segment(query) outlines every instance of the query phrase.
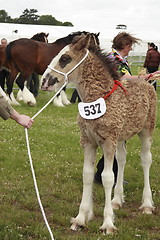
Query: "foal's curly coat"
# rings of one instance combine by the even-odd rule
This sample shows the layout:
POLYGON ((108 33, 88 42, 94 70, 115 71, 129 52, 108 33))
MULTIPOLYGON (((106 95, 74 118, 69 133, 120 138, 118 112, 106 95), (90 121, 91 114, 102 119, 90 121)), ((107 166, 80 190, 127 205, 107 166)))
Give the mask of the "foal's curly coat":
MULTIPOLYGON (((149 180, 149 171, 152 160, 150 149, 151 145, 151 137, 155 126, 156 112, 156 94, 153 86, 141 79, 137 80, 125 80, 120 82, 123 84, 124 89, 119 86, 115 92, 114 92, 105 100, 107 109, 104 115, 97 119, 87 120, 78 115, 78 122, 81 132, 81 143, 84 148, 83 188, 83 194, 82 199, 77 217, 71 220, 72 224, 71 229, 76 230, 80 227, 85 225, 93 216, 92 195, 92 187, 94 175, 94 163, 96 156, 96 150, 99 145, 102 147, 104 155, 104 169, 102 173, 102 180, 105 192, 105 197, 104 220, 101 229, 104 233, 111 233, 115 230, 113 208, 117 208, 121 207, 124 201, 123 192, 123 182, 124 168, 126 160, 126 150, 124 146, 124 142, 136 134, 139 136, 142 144, 141 157, 142 165, 144 173, 144 186, 141 209, 146 213, 151 214, 154 208, 152 198, 149 180), (112 171, 113 159, 116 150, 118 165, 118 174, 117 183, 115 187, 113 200, 111 202, 111 194, 114 181, 114 176, 112 171)), ((114 84, 114 80, 120 80, 116 71, 116 67, 112 61, 100 50, 90 48, 89 53, 81 65, 72 72, 68 77, 70 81, 74 81, 79 94, 83 102, 92 102, 105 95, 110 92, 114 84)), ((64 79, 61 74, 54 71, 55 69, 61 72, 66 73, 72 69, 84 56, 89 45, 91 36, 89 34, 59 54, 55 60, 49 65, 54 68, 51 70, 47 69, 42 78, 42 90, 52 90, 57 85, 63 85, 64 79), (54 77, 54 81, 47 81, 46 76, 50 79, 54 77), (55 86, 51 86, 54 82, 55 86)))

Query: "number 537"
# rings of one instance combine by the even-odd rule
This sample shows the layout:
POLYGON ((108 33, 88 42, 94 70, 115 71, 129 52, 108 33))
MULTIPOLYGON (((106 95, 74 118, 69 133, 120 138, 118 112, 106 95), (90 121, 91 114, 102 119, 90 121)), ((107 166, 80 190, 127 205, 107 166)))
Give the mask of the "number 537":
POLYGON ((85 106, 84 109, 85 115, 87 116, 94 115, 98 113, 101 113, 100 104, 98 103, 97 102, 94 106, 93 104, 89 106, 85 106))

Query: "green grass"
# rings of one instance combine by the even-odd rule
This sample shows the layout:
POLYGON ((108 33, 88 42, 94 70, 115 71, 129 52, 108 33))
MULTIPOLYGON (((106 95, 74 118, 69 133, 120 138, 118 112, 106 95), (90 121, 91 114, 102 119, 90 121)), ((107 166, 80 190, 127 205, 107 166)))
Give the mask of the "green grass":
MULTIPOLYGON (((32 157, 41 198, 44 209, 55 239, 58 240, 120 240, 131 240, 135 239, 152 240, 156 240, 160 239, 160 165, 159 157, 160 127, 160 87, 157 91, 159 101, 158 104, 157 125, 153 137, 153 144, 152 148, 153 162, 151 169, 151 187, 156 208, 153 215, 142 215, 138 207, 140 206, 143 187, 143 176, 139 156, 140 144, 137 136, 127 141, 128 156, 125 171, 125 179, 130 183, 125 188, 126 203, 124 204, 123 208, 115 212, 116 216, 115 224, 118 228, 118 233, 113 236, 104 236, 98 230, 101 225, 103 220, 104 194, 102 186, 95 184, 93 196, 94 200, 94 219, 89 223, 87 228, 77 232, 70 231, 70 218, 76 216, 81 199, 82 189, 83 152, 79 144, 79 129, 76 122, 77 112, 77 104, 73 104, 63 108, 58 108, 51 104, 36 118, 33 126, 29 131, 29 137, 32 157)), ((37 200, 33 183, 26 147, 24 129, 13 121, 11 120, 4 121, 0 119, 0 127, 1 131, 0 142, 0 150, 1 148, 0 161, 1 172, 0 179, 1 183, 0 200, 0 240, 49 240, 50 237, 41 214, 37 200)), ((54 94, 40 91, 37 101, 37 106, 33 107, 29 107, 24 104, 16 108, 19 112, 33 116, 54 94)), ((101 155, 101 150, 98 149, 97 162, 101 155)), ((67 89, 67 93, 70 98, 72 89, 67 89)))

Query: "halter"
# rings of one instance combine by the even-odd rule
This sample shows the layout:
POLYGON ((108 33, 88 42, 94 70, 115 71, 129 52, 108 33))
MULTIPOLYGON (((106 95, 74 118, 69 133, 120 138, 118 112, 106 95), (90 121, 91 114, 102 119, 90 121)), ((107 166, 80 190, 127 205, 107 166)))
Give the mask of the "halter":
POLYGON ((69 71, 66 73, 64 73, 54 68, 49 65, 48 66, 49 70, 50 68, 51 70, 56 72, 64 76, 65 83, 69 82, 68 81, 68 75, 74 71, 87 57, 89 53, 89 51, 87 48, 85 56, 69 71))

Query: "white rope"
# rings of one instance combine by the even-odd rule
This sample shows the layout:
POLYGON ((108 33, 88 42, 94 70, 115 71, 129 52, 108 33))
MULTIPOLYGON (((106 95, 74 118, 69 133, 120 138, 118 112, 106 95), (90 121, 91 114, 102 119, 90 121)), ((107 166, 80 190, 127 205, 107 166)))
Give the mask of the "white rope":
MULTIPOLYGON (((33 178, 34 184, 35 189, 39 205, 45 222, 47 228, 50 234, 52 240, 54 240, 53 234, 50 227, 45 214, 43 206, 41 201, 39 192, 36 179, 35 175, 34 166, 33 168, 33 163, 31 155, 30 147, 29 143, 28 130, 29 129, 25 128, 25 132, 26 140, 28 155, 30 163, 31 170, 33 178)), ((48 101, 46 105, 39 110, 32 118, 33 119, 39 115, 50 103, 60 92, 66 85, 67 84, 67 80, 63 85, 49 101, 48 101)))
POLYGON ((33 119, 36 117, 49 105, 54 99, 61 91, 67 84, 67 80, 63 85, 56 93, 48 102, 44 107, 41 107, 43 108, 39 110, 32 118, 33 119))
POLYGON ((34 170, 32 160, 30 149, 29 143, 28 132, 27 128, 25 128, 26 141, 27 145, 28 154, 30 162, 31 170, 33 178, 35 188, 38 201, 43 217, 48 230, 50 234, 52 240, 54 240, 53 234, 47 220, 42 204, 40 197, 38 188, 36 179, 34 170))
POLYGON ((68 81, 68 75, 74 71, 87 57, 89 53, 89 51, 90 50, 86 49, 86 53, 84 57, 69 71, 66 73, 64 73, 54 68, 50 65, 49 64, 47 68, 51 69, 51 70, 63 75, 66 81, 68 81))
MULTIPOLYGON (((47 220, 42 203, 41 201, 39 192, 35 175, 34 167, 33 166, 33 162, 32 160, 30 148, 28 134, 28 130, 29 129, 25 128, 25 132, 27 148, 29 158, 31 169, 32 174, 35 188, 38 201, 43 217, 47 228, 50 234, 52 240, 54 240, 53 234, 47 220)), ((42 107, 32 118, 33 119, 39 115, 54 99, 61 91, 67 84, 68 82, 68 75, 78 67, 85 59, 88 55, 89 52, 88 49, 85 55, 81 61, 72 69, 67 73, 66 74, 57 70, 54 69, 49 66, 47 67, 49 68, 63 75, 64 75, 65 81, 65 83, 63 85, 56 93, 47 103, 47 104, 42 107)))

